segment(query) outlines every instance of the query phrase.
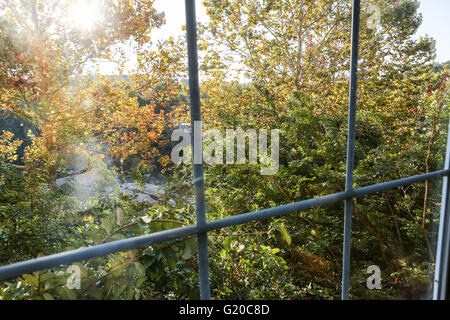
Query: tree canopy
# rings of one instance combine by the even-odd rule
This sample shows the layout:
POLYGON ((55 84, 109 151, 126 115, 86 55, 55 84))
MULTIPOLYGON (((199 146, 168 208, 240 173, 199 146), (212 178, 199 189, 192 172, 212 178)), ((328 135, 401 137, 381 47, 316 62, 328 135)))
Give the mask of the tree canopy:
MULTIPOLYGON (((151 33, 165 23, 164 14, 156 11, 153 0, 102 0, 97 20, 83 27, 71 20, 71 13, 81 0, 0 0, 0 115, 4 120, 15 116, 29 127, 27 140, 0 126, 0 261, 2 265, 72 249, 179 227, 195 223, 191 164, 174 164, 170 158, 172 130, 189 122, 185 38, 170 37, 154 43, 151 33), (114 61, 118 74, 102 74, 101 62, 114 61), (164 176, 158 192, 154 192, 153 178, 164 176), (132 71, 126 68, 130 57, 137 57, 132 71), (157 199, 151 202, 141 200, 150 195, 157 199)), ((203 0, 210 21, 198 25, 200 58, 202 115, 205 129, 280 129, 279 170, 273 175, 260 176, 259 164, 250 163, 250 153, 243 164, 218 164, 205 166, 207 217, 211 220, 337 192, 344 190, 350 52, 351 2, 346 0, 259 0, 203 0)), ((417 0, 362 1, 358 85, 355 188, 436 170, 442 168, 448 122, 448 64, 435 63, 434 39, 414 37, 421 23, 417 0)), ((337 299, 340 293, 343 217, 342 202, 277 218, 209 232, 212 296, 218 299, 337 299)), ((351 298, 413 299, 430 297, 440 203, 440 180, 408 186, 355 200, 351 271, 351 298), (369 290, 366 286, 367 266, 378 265, 382 273, 382 290, 369 290)), ((77 290, 67 285, 70 274, 64 267, 44 270, 0 283, 0 299, 191 299, 199 296, 195 237, 76 263, 82 282, 77 290)), ((85 1, 84 5, 95 5, 95 1, 85 1)))

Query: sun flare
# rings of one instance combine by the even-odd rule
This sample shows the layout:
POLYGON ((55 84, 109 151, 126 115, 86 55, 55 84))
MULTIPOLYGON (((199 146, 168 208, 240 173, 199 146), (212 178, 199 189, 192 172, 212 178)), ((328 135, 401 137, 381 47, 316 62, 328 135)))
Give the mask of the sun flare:
POLYGON ((101 13, 98 5, 95 5, 95 2, 85 1, 80 1, 70 7, 68 15, 70 24, 71 22, 77 27, 86 30, 90 30, 98 23, 101 18, 101 13))

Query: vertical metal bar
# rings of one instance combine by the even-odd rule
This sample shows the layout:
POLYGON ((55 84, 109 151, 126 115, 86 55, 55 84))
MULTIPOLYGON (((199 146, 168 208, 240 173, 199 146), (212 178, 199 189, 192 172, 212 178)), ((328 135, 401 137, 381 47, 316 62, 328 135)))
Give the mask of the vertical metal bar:
MULTIPOLYGON (((197 43, 196 18, 195 11, 195 0, 185 0, 187 41, 188 53, 189 85, 191 123, 193 159, 193 170, 194 188, 196 204, 195 206, 196 210, 197 225, 202 225, 206 224, 203 164, 202 161, 195 161, 199 152, 202 160, 201 129, 200 90, 199 87, 198 64, 197 43), (200 125, 198 130, 194 130, 197 125, 200 125)), ((208 246, 206 233, 202 233, 197 235, 199 263, 200 293, 201 300, 210 300, 210 295, 209 268, 208 261, 208 246)))
MULTIPOLYGON (((443 179, 441 207, 438 238, 436 258, 435 276, 433 290, 433 300, 445 300, 447 295, 447 286, 449 267, 450 236, 450 203, 449 205, 450 197, 450 181, 448 176, 446 174, 443 179)), ((450 166, 450 121, 447 136, 447 141, 446 154, 444 168, 449 170, 450 166)))
MULTIPOLYGON (((354 158, 356 122, 357 74, 358 53, 359 41, 360 9, 360 0, 353 0, 352 9, 352 24, 351 47, 351 58, 349 98, 348 130, 347 151, 346 178, 345 190, 349 191, 353 189, 353 184, 354 158)), ((347 199, 345 202, 344 215, 344 228, 343 251, 342 282, 342 287, 341 296, 342 300, 348 300, 349 296, 350 261, 351 243, 352 206, 353 202, 353 199, 347 199)))

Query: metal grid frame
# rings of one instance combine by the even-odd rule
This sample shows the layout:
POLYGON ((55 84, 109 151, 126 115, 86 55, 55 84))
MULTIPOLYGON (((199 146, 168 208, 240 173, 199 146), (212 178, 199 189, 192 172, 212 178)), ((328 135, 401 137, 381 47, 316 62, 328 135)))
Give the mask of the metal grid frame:
MULTIPOLYGON (((360 0, 353 0, 352 9, 351 62, 350 77, 346 177, 345 191, 314 198, 266 209, 250 212, 207 222, 205 213, 204 172, 203 164, 193 164, 193 173, 197 224, 111 242, 52 255, 0 267, 0 280, 5 280, 36 271, 73 263, 110 254, 191 236, 197 236, 200 286, 200 299, 205 300, 210 300, 210 288, 208 254, 207 232, 231 226, 288 214, 294 212, 344 201, 344 231, 341 299, 345 300, 349 299, 350 259, 351 243, 351 228, 353 199, 368 195, 427 180, 443 178, 442 196, 434 281, 433 286, 433 300, 442 300, 447 298, 447 288, 449 264, 450 237, 449 233, 450 225, 450 199, 449 195, 450 191, 450 124, 448 134, 444 169, 432 172, 359 188, 353 189, 354 156, 355 150, 357 74, 359 39, 360 11, 360 0)), ((198 67, 197 40, 195 9, 195 0, 185 0, 189 79, 191 123, 201 120, 200 95, 198 67)), ((199 138, 192 134, 192 149, 201 147, 201 132, 199 138)))

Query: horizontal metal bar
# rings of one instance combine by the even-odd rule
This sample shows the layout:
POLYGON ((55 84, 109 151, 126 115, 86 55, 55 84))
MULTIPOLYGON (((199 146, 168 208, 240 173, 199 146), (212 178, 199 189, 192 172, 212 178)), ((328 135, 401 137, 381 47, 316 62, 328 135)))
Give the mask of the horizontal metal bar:
POLYGON ((208 222, 206 226, 206 231, 223 228, 229 226, 248 223, 249 222, 283 215, 298 211, 326 205, 338 202, 339 201, 358 197, 396 188, 397 187, 407 185, 432 179, 436 179, 443 176, 448 175, 450 170, 442 170, 429 173, 391 181, 359 188, 347 191, 331 194, 319 197, 284 205, 229 217, 208 222))
POLYGON ((125 251, 136 248, 143 247, 156 243, 166 242, 193 235, 197 233, 197 227, 194 225, 154 233, 147 235, 124 239, 88 247, 82 247, 78 249, 51 255, 35 259, 25 261, 0 267, 0 280, 3 280, 40 270, 48 269, 62 265, 67 265, 79 261, 105 256, 109 254, 125 251))
POLYGON ((448 175, 450 170, 447 169, 396 180, 332 194, 275 207, 229 217, 208 222, 200 226, 196 225, 178 228, 150 234, 83 248, 17 263, 0 267, 0 280, 4 280, 16 277, 23 274, 69 264, 75 262, 103 256, 110 254, 147 246, 152 244, 164 242, 199 234, 218 229, 287 214, 298 211, 330 204, 347 199, 368 195, 402 186, 442 177, 448 175))

